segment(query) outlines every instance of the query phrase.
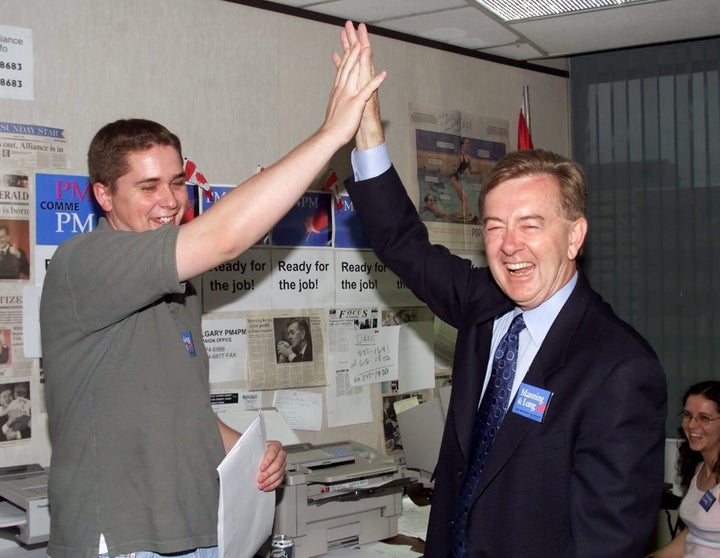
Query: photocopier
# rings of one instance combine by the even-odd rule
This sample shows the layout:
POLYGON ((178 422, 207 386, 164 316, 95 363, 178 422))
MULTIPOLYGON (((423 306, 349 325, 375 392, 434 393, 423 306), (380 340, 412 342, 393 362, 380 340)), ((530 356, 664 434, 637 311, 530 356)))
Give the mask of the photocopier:
POLYGON ((377 541, 395 536, 398 532, 398 518, 402 512, 402 487, 414 481, 403 477, 397 463, 380 451, 354 441, 345 441, 319 445, 303 443, 286 446, 287 464, 283 484, 278 489, 273 534, 284 534, 294 540, 294 558, 306 558, 323 554, 334 548, 377 541))

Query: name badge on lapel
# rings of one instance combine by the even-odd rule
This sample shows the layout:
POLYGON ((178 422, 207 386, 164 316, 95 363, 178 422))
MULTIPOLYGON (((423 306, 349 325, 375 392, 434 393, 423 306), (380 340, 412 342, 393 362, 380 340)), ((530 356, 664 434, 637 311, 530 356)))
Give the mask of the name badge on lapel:
POLYGON ((544 421, 545 415, 551 399, 554 394, 550 391, 524 383, 522 383, 519 388, 512 408, 512 412, 540 423, 544 421))

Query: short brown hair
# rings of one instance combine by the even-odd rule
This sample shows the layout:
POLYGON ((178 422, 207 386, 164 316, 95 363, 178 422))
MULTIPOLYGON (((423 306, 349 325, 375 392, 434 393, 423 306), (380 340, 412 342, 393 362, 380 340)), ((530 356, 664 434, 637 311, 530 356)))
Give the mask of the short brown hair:
POLYGON ((557 180, 561 195, 561 208, 565 218, 573 221, 586 215, 587 196, 584 171, 581 166, 572 160, 550 151, 539 149, 532 150, 521 150, 508 153, 498 161, 486 178, 481 189, 478 202, 479 213, 484 216, 484 200, 488 193, 500 184, 506 181, 527 176, 542 174, 549 175, 557 180))
POLYGON ((116 181, 130 170, 127 159, 128 154, 148 149, 155 146, 170 146, 175 147, 182 161, 182 150, 179 138, 163 126, 153 121, 142 119, 118 120, 107 124, 96 133, 90 145, 88 152, 88 170, 91 184, 102 183, 114 192, 116 181))

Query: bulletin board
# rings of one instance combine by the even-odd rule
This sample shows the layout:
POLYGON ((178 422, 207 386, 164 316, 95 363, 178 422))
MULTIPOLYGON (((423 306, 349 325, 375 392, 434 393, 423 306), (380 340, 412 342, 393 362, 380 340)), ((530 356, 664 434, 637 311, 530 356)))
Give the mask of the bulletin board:
MULTIPOLYGON (((57 131, 53 156, 18 159, 1 151, 0 167, 17 182, 27 175, 29 190, 35 189, 37 175, 86 176, 86 151, 93 134, 105 123, 121 118, 148 118, 162 123, 182 138, 184 155, 197 163, 211 183, 231 188, 292 149, 322 124, 334 71, 331 54, 339 48, 339 27, 219 0, 56 0, 4 0, 0 26, 21 29, 31 40, 31 99, 0 95, 0 123, 19 124, 57 131)), ((380 95, 389 153, 412 198, 417 199, 415 146, 409 145, 410 106, 436 107, 508 121, 507 145, 516 145, 515 132, 523 85, 531 91, 533 141, 538 146, 565 154, 570 153, 568 83, 564 77, 488 61, 377 36, 373 39, 375 67, 389 72, 380 95)), ((5 335, 11 343, 14 365, 0 365, 0 381, 22 394, 29 386, 32 417, 31 442, 0 445, 0 465, 33 462, 49 465, 50 450, 44 409, 40 358, 24 355, 37 331, 23 331, 23 312, 33 312, 44 273, 42 248, 29 215, 28 226, 14 219, 12 234, 30 255, 32 267, 26 276, 0 282, 0 315, 6 315, 5 335)), ((326 406, 317 429, 295 430, 300 440, 316 443, 349 439, 380 448, 384 444, 382 384, 370 385, 372 395, 371 422, 329 428, 326 406)), ((298 297, 297 308, 235 309, 223 315, 208 307, 210 319, 244 320, 245 327, 280 328, 288 325, 277 321, 301 315, 327 334, 327 319, 322 301, 298 297)), ((332 169, 340 183, 351 174, 349 146, 338 153, 310 190, 321 192, 332 169)), ((328 376, 301 390, 317 394, 322 406, 328 376)), ((258 406, 272 405, 273 391, 261 391, 258 406)), ((284 257, 288 262, 302 259, 291 246, 284 257)), ((79 217, 73 224, 77 232, 90 224, 79 217)), ((86 185, 75 183, 77 198, 82 199, 86 185)), ((332 342, 325 334, 322 354, 331 358, 326 346, 332 342)), ((7 187, 17 192, 22 188, 15 182, 7 187)), ((335 266, 339 251, 329 256, 335 266)), ((242 289, 242 281, 229 286, 242 289)), ((322 360, 326 370, 332 363, 322 360)))

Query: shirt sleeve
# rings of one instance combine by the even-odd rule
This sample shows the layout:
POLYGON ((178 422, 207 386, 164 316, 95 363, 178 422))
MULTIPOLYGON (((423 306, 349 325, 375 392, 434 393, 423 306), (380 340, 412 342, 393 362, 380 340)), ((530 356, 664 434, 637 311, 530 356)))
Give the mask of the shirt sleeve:
POLYGON ((353 168, 355 181, 360 181, 374 178, 382 174, 390 168, 391 163, 386 144, 383 143, 375 147, 365 150, 361 150, 353 149, 351 156, 351 161, 353 168))

